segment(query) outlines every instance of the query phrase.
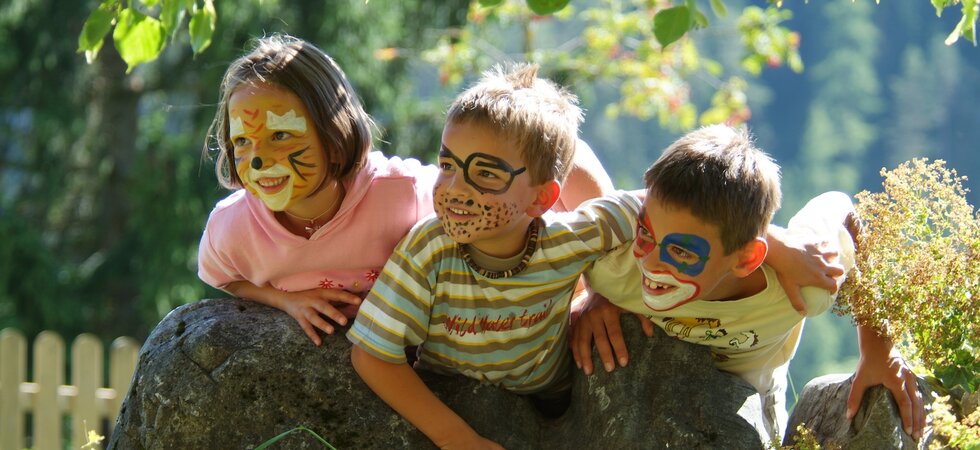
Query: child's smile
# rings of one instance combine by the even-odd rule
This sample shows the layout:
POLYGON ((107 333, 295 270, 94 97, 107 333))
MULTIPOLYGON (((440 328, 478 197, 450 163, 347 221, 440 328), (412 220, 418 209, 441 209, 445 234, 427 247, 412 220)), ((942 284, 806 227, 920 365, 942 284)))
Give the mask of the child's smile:
POLYGON ((700 292, 700 286, 694 282, 679 280, 667 271, 650 272, 643 268, 639 262, 643 280, 643 300, 647 306, 656 311, 663 311, 668 310, 687 302, 697 297, 700 292))
POLYGON ((267 194, 272 194, 281 190, 284 186, 285 181, 289 179, 288 175, 287 177, 281 177, 275 178, 263 177, 256 180, 256 183, 260 185, 267 194))
POLYGON ((469 200, 464 204, 460 203, 458 200, 452 199, 447 202, 447 204, 445 208, 447 212, 447 217, 456 221, 466 221, 478 216, 478 213, 471 212, 466 209, 460 208, 460 206, 471 207, 473 206, 473 200, 469 200))

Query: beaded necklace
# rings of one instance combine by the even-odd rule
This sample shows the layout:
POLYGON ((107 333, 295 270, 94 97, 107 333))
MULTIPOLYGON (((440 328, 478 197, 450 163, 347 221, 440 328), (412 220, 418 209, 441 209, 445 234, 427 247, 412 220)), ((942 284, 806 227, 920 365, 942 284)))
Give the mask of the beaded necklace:
POLYGON ((463 260, 475 271, 484 277, 492 279, 504 278, 508 278, 525 270, 533 254, 537 248, 538 237, 541 226, 543 226, 543 219, 539 218, 534 218, 528 228, 528 235, 523 256, 519 264, 509 269, 502 271, 492 271, 479 266, 473 259, 465 244, 456 244, 459 250, 463 260))

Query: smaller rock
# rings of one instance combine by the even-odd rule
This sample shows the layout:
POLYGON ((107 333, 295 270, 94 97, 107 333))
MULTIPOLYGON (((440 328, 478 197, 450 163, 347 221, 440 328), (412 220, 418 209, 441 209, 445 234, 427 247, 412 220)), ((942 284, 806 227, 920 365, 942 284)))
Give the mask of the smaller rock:
MULTIPOLYGON (((927 449, 932 440, 931 430, 927 429, 922 439, 917 443, 904 431, 899 410, 890 392, 883 386, 874 386, 865 392, 861 407, 856 414, 852 423, 846 417, 846 404, 853 378, 851 374, 833 374, 812 379, 804 388, 790 417, 783 445, 793 445, 798 438, 797 427, 802 424, 811 431, 819 443, 826 448, 876 449, 881 448, 910 450, 917 449, 927 449)), ((926 404, 932 397, 932 391, 924 381, 919 379, 919 390, 926 404)))

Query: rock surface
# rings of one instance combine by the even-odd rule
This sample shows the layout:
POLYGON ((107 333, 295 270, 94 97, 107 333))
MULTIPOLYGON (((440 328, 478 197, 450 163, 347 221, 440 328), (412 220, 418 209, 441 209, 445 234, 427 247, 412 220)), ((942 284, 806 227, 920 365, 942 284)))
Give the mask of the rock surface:
MULTIPOLYGON (((796 428, 802 423, 811 430, 823 448, 836 447, 850 449, 927 449, 932 441, 933 436, 928 426, 922 439, 917 443, 904 432, 898 408, 889 391, 883 386, 872 387, 865 393, 862 405, 851 424, 846 417, 846 404, 853 378, 851 374, 834 374, 815 378, 805 386, 789 419, 784 445, 789 445, 797 441, 796 428)), ((926 404, 931 403, 932 393, 927 384, 919 379, 919 390, 926 404)))
MULTIPOLYGON (((434 448, 430 441, 374 395, 348 364, 350 345, 342 333, 326 337, 322 347, 316 348, 288 315, 272 308, 237 299, 205 300, 178 308, 161 321, 141 349, 138 367, 107 448, 123 449, 182 449, 252 448, 300 424, 312 430, 339 449, 434 448)), ((707 349, 664 337, 659 331, 652 339, 643 335, 635 318, 624 318, 624 329, 631 356, 630 366, 607 373, 601 370, 589 377, 576 370, 571 407, 562 417, 550 420, 541 417, 525 398, 466 378, 421 374, 428 386, 480 433, 510 449, 573 448, 762 448, 757 426, 761 420, 759 398, 750 386, 733 376, 715 370, 707 349)), ((271 448, 324 448, 309 433, 296 432, 275 443, 271 448)))

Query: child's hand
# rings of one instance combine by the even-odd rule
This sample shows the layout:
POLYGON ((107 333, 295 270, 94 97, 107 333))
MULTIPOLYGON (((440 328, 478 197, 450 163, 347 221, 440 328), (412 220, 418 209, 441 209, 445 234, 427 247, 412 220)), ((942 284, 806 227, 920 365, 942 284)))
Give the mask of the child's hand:
POLYGON ((898 406, 902 420, 904 431, 918 441, 921 437, 925 427, 926 415, 916 376, 900 354, 894 347, 891 341, 881 336, 870 327, 858 327, 861 354, 847 401, 847 419, 852 419, 860 407, 864 393, 870 387, 880 384, 885 386, 892 394, 898 406))
MULTIPOLYGON (((596 347, 604 367, 608 373, 615 369, 614 354, 620 366, 625 366, 628 362, 628 355, 620 324, 620 317, 625 311, 598 294, 593 294, 588 298, 576 303, 573 307, 572 315, 574 319, 571 334, 571 347, 577 367, 581 368, 586 375, 591 375, 593 370, 591 350, 594 337, 596 347)), ((650 338, 653 334, 653 325, 646 316, 636 315, 640 318, 644 333, 650 338)))
POLYGON ((769 245, 769 252, 765 261, 775 269, 780 284, 788 296, 793 307, 802 315, 806 315, 806 306, 800 289, 805 286, 813 286, 835 293, 838 288, 837 279, 845 273, 844 266, 838 262, 838 254, 836 250, 828 250, 828 242, 805 241, 797 235, 791 236, 782 229, 771 225, 767 238, 769 245))
POLYGON ((282 293, 287 297, 282 303, 283 310, 296 320, 305 333, 315 345, 320 346, 322 342, 315 328, 319 329, 330 335, 336 330, 331 323, 324 319, 325 316, 341 326, 347 325, 348 319, 342 311, 333 305, 333 303, 341 303, 349 305, 360 305, 361 300, 359 296, 346 291, 334 289, 312 289, 304 291, 282 293))

